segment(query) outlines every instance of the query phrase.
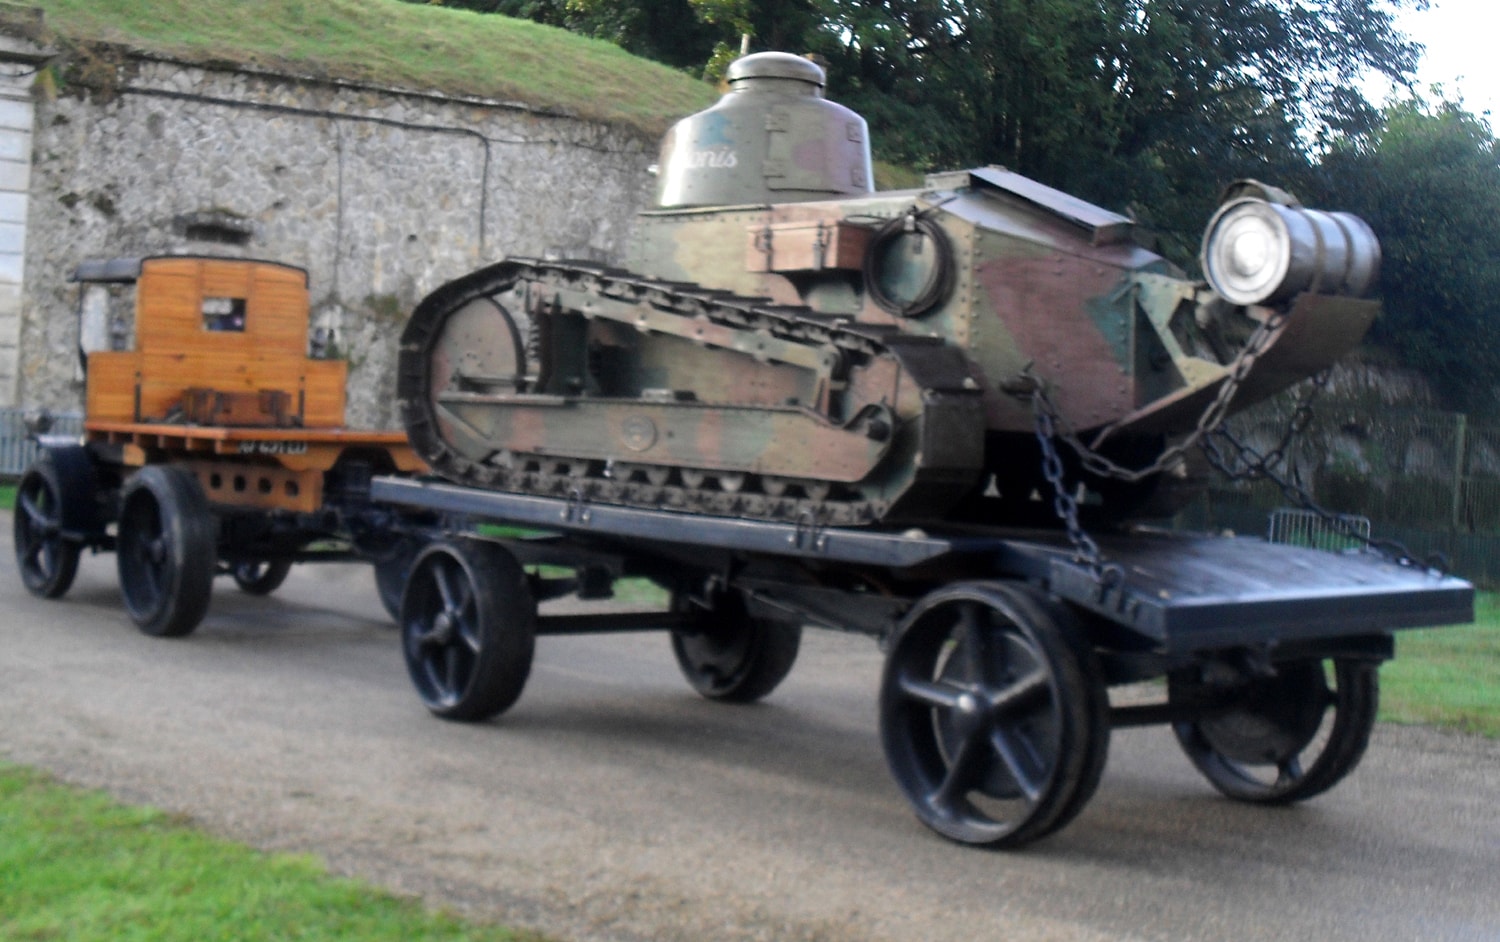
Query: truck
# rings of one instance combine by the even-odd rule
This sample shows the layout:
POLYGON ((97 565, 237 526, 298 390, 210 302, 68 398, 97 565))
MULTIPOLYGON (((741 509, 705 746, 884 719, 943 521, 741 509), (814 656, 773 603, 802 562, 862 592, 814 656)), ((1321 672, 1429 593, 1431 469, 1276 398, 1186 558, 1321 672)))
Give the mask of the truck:
POLYGON ((160 255, 83 261, 76 269, 82 337, 94 339, 81 350, 86 379, 84 430, 81 440, 43 435, 38 456, 18 481, 13 537, 20 578, 31 594, 58 599, 70 589, 83 551, 114 551, 125 609, 139 629, 150 635, 179 636, 193 632, 207 612, 215 576, 228 575, 243 592, 260 595, 276 591, 294 563, 356 559, 371 562, 382 603, 394 613, 426 518, 372 502, 370 484, 378 474, 414 475, 426 468, 400 430, 355 430, 344 426, 347 363, 308 355, 310 310, 307 271, 272 261, 200 256, 160 255))

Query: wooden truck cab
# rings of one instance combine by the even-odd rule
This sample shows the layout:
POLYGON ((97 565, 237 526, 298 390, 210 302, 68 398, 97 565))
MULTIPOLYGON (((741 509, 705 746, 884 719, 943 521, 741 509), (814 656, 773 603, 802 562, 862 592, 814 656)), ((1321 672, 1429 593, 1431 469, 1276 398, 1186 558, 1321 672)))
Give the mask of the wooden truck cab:
POLYGON ((122 465, 135 466, 166 462, 185 465, 194 473, 210 501, 220 505, 312 512, 323 504, 323 476, 349 448, 371 448, 385 453, 388 470, 411 473, 425 468, 399 431, 357 431, 344 428, 346 365, 343 361, 308 357, 309 313, 308 276, 303 269, 267 261, 202 257, 166 256, 82 263, 73 276, 80 283, 134 286, 133 341, 129 349, 100 350, 86 354, 87 375, 85 440, 115 449, 122 465))

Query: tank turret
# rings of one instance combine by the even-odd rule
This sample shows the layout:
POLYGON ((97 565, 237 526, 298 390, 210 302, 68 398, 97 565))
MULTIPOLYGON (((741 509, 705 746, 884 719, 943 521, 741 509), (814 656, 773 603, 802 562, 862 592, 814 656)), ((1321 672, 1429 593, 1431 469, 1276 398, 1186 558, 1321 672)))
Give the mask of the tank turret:
POLYGON ((677 122, 662 144, 657 199, 658 208, 673 208, 818 200, 869 194, 873 183, 866 121, 851 110, 823 98, 825 70, 809 60, 784 53, 767 52, 736 59, 727 72, 730 91, 713 107, 677 122))

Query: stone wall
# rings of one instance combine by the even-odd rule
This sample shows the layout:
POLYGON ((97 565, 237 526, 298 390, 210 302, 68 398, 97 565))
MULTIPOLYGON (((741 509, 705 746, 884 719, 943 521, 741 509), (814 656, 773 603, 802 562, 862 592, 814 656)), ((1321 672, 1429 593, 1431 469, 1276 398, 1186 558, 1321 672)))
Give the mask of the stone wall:
POLYGON ((507 254, 560 254, 609 260, 621 252, 633 215, 650 197, 649 167, 657 145, 637 133, 538 112, 510 103, 462 100, 237 69, 208 68, 123 53, 89 66, 87 84, 58 83, 37 85, 24 262, 25 291, 19 323, 14 404, 57 409, 80 408, 83 385, 77 369, 78 291, 66 279, 78 261, 88 258, 190 253, 266 258, 309 269, 316 326, 331 330, 337 349, 350 362, 350 426, 394 427, 394 360, 397 335, 414 303, 441 283, 507 254))

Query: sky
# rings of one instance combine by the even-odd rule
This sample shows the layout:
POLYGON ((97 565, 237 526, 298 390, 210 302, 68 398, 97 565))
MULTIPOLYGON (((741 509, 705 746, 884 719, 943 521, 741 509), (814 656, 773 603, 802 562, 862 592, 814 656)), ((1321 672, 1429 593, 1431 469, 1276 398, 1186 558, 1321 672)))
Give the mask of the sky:
MULTIPOLYGON (((1449 100, 1461 97, 1467 110, 1478 115, 1489 111, 1492 122, 1500 116, 1500 51, 1496 42, 1496 26, 1500 21, 1500 5, 1493 0, 1434 0, 1426 11, 1406 10, 1397 18, 1398 29, 1427 47, 1415 86, 1425 95, 1430 84, 1441 83, 1449 100)), ((1384 99, 1384 82, 1366 91, 1379 103, 1384 99)))

